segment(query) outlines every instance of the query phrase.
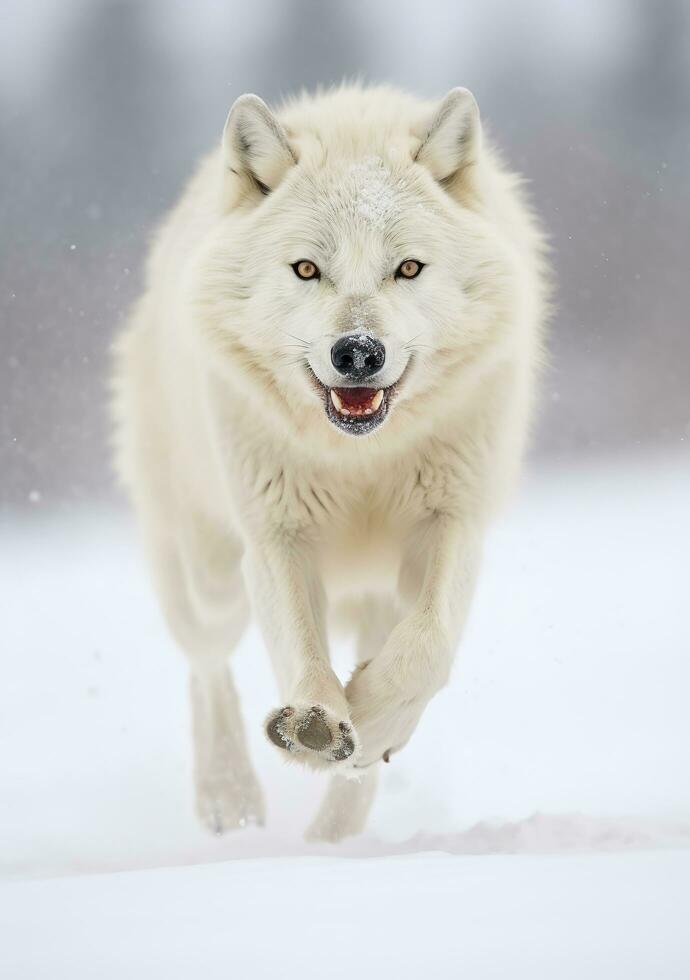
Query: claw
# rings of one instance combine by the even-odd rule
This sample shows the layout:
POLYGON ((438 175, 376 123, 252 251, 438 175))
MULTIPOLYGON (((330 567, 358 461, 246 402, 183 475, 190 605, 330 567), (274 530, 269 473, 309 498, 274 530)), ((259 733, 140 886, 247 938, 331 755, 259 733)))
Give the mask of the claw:
POLYGON ((215 836, 219 837, 223 836, 224 828, 219 805, 215 804, 213 809, 212 820, 212 830, 215 836))

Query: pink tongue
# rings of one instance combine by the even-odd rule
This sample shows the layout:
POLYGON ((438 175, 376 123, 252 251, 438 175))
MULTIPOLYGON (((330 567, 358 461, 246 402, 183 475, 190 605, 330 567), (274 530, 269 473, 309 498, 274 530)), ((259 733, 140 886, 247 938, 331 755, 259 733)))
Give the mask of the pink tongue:
POLYGON ((362 408, 366 408, 373 399, 376 394, 378 389, 358 387, 359 388, 335 388, 334 390, 342 402, 343 407, 350 409, 362 408))

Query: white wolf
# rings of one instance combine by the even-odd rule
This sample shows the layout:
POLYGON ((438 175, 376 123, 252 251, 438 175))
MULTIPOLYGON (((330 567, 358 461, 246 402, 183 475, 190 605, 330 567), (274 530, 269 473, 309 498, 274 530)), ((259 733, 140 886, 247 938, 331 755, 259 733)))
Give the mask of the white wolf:
POLYGON ((514 176, 505 171, 483 139, 476 104, 468 90, 455 88, 439 103, 424 102, 387 87, 345 87, 287 103, 275 114, 254 94, 239 97, 229 113, 220 149, 205 160, 159 234, 148 265, 148 286, 117 346, 115 406, 119 469, 138 511, 164 612, 190 666, 199 816, 216 832, 263 819, 263 800, 247 752, 227 657, 247 625, 252 607, 272 660, 283 700, 266 720, 266 735, 287 758, 333 772, 332 781, 310 835, 334 840, 363 828, 380 762, 406 745, 431 697, 446 683, 473 592, 485 526, 516 476, 530 413, 546 295, 543 238, 514 176), (344 687, 329 663, 327 627, 335 620, 350 626, 357 636, 358 664, 344 687))

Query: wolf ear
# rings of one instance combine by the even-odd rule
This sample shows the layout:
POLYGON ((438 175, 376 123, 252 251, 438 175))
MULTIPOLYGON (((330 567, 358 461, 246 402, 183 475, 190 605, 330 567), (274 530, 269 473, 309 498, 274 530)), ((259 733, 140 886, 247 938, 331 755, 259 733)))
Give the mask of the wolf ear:
POLYGON ((297 162, 284 129, 264 102, 256 95, 246 94, 239 97, 231 108, 226 121, 222 139, 223 155, 226 168, 237 174, 249 177, 262 193, 267 194, 277 186, 288 169, 297 162))
POLYGON ((415 161, 427 167, 436 181, 449 182, 477 160, 481 145, 481 126, 477 104, 471 92, 464 88, 458 87, 451 90, 444 98, 424 136, 420 147, 415 156, 415 161))

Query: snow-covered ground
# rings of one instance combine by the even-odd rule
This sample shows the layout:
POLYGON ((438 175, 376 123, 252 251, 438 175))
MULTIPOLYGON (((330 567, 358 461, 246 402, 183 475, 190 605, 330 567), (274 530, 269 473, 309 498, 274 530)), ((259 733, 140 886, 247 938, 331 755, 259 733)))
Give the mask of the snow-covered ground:
POLYGON ((491 536, 473 615, 450 686, 433 701, 409 747, 385 768, 381 791, 365 836, 338 846, 305 844, 301 837, 324 786, 321 776, 286 764, 261 735, 261 720, 278 699, 257 634, 248 635, 235 660, 252 749, 268 802, 268 826, 215 839, 197 827, 192 807, 184 662, 167 637, 127 518, 102 512, 57 520, 33 511, 32 520, 0 527, 1 648, 0 719, 0 856, 6 879, 0 888, 0 976, 15 980, 275 978, 279 972, 302 977, 451 978, 688 978, 690 971, 690 463, 687 455, 545 469, 526 479, 517 503, 491 536))

